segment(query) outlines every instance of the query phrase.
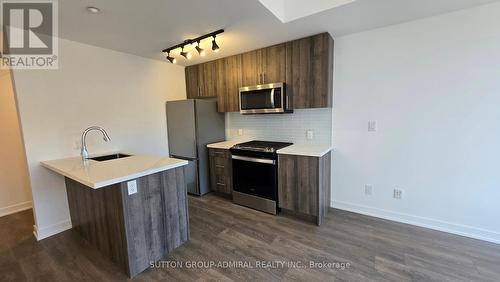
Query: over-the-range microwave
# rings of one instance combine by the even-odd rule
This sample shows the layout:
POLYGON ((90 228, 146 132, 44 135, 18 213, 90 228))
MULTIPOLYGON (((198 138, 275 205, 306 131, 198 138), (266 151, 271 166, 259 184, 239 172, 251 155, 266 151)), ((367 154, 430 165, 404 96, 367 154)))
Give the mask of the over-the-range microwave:
POLYGON ((293 109, 291 105, 291 97, 286 92, 286 87, 285 83, 274 83, 270 84, 266 84, 254 86, 243 87, 239 89, 240 114, 252 114, 285 113, 292 113, 293 109))

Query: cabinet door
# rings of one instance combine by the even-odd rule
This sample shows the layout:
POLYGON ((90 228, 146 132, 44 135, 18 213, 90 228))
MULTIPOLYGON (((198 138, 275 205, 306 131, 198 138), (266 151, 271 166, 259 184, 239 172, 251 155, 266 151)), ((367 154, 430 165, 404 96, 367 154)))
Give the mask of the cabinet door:
POLYGON ((286 44, 281 44, 265 48, 260 50, 261 67, 262 79, 263 77, 262 84, 285 82, 286 78, 286 44))
POLYGON ((318 173, 319 159, 315 157, 296 156, 288 155, 280 155, 279 158, 278 190, 279 200, 279 207, 304 215, 318 216, 318 191, 319 193, 318 173))
POLYGON ((260 58, 260 50, 248 52, 241 55, 241 68, 242 82, 242 86, 252 86, 260 84, 260 71, 261 69, 259 64, 260 58))
POLYGON ((287 91, 290 91, 293 96, 293 105, 295 109, 308 108, 318 108, 331 107, 332 103, 333 88, 333 38, 327 33, 317 35, 289 42, 286 45, 286 75, 287 91))
POLYGON ((296 160, 296 156, 288 155, 279 155, 278 176, 278 185, 279 207, 292 211, 295 211, 297 208, 297 186, 296 182, 297 178, 296 160))
POLYGON ((297 211, 300 213, 314 216, 318 216, 318 207, 319 179, 319 159, 315 157, 311 157, 297 156, 297 161, 296 165, 297 171, 297 211))
POLYGON ((199 97, 217 97, 217 82, 219 78, 217 74, 217 61, 213 61, 205 63, 199 65, 199 82, 200 92, 199 97))
POLYGON ((223 91, 218 92, 219 101, 218 110, 220 112, 239 112, 239 89, 242 84, 241 59, 241 55, 236 55, 221 60, 223 65, 224 70, 221 81, 223 81, 223 91))
POLYGON ((193 66, 189 66, 185 68, 186 89, 187 97, 188 99, 197 98, 199 94, 199 65, 195 65, 193 66))

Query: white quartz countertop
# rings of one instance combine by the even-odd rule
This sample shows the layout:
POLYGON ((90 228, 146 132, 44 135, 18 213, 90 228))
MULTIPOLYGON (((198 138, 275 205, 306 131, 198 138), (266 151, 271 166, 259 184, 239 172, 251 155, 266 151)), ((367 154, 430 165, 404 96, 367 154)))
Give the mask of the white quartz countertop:
MULTIPOLYGON (((96 189, 115 184, 131 180, 148 175, 187 165, 187 161, 168 157, 128 153, 129 157, 100 162, 93 160, 86 160, 85 165, 81 157, 74 157, 56 160, 42 161, 40 165, 57 173, 74 180, 91 188, 96 189)), ((114 153, 96 155, 91 157, 115 154, 114 153)))
POLYGON ((251 140, 228 140, 230 141, 225 141, 216 143, 208 144, 207 146, 208 148, 223 149, 229 149, 233 146, 237 144, 246 142, 251 140))
POLYGON ((278 154, 295 155, 306 156, 317 157, 321 157, 325 155, 329 152, 333 150, 333 146, 329 145, 323 145, 303 144, 295 144, 284 148, 277 151, 278 154))

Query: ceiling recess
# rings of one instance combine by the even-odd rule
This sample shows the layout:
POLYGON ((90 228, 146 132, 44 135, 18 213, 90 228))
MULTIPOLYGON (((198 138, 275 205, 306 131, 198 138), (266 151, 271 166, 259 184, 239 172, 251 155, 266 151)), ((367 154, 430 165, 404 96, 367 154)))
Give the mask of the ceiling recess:
POLYGON ((305 17, 328 10, 333 9, 353 2, 357 0, 314 0, 302 1, 280 0, 258 0, 262 4, 276 16, 281 22, 285 23, 289 22, 305 17))

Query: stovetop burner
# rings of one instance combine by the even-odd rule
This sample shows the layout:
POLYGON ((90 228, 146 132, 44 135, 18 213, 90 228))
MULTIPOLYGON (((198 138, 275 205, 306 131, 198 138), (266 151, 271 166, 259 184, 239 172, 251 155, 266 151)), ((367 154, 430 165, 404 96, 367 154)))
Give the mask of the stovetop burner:
POLYGON ((280 142, 264 141, 251 141, 249 142, 241 143, 236 145, 231 148, 239 150, 255 151, 258 152, 275 153, 278 150, 288 146, 293 145, 293 143, 280 142))

